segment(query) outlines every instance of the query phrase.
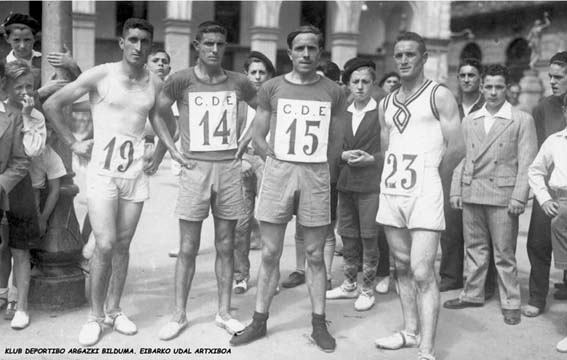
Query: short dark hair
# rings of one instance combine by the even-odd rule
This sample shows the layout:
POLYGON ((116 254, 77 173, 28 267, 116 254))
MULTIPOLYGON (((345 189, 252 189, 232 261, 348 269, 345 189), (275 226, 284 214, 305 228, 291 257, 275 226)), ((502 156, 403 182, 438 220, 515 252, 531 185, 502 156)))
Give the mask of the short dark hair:
POLYGON ((122 36, 124 36, 129 29, 138 29, 146 31, 151 35, 152 40, 153 40, 154 30, 154 28, 152 24, 148 21, 144 19, 136 18, 130 18, 125 21, 122 31, 122 36))
POLYGON ((287 44, 289 49, 293 48, 292 47, 293 40, 300 34, 315 34, 318 38, 318 45, 320 48, 324 48, 324 38, 322 33, 319 28, 316 27, 312 25, 303 25, 298 28, 292 32, 287 36, 287 44))
POLYGON ((388 72, 390 73, 386 73, 381 79, 378 84, 379 87, 381 88, 384 84, 387 79, 391 77, 396 77, 399 81, 400 79, 400 75, 396 72, 388 72))
POLYGON ((13 82, 20 77, 29 74, 33 74, 31 69, 27 62, 23 60, 18 59, 5 64, 5 87, 13 82))
POLYGON ((270 75, 270 76, 274 76, 275 74, 275 69, 272 62, 262 53, 257 51, 252 51, 247 58, 244 63, 244 68, 247 73, 249 69, 249 68, 252 63, 257 62, 261 63, 265 66, 266 70, 270 75))
POLYGON ((558 52, 554 55, 551 58, 549 63, 550 65, 555 64, 560 66, 565 67, 567 66, 567 52, 563 51, 564 52, 558 52))
POLYGON ((482 77, 483 73, 483 67, 479 60, 475 58, 465 58, 464 60, 463 58, 459 64, 457 72, 458 70, 459 72, 461 68, 465 66, 470 66, 475 68, 478 72, 481 77, 482 77))
POLYGON ((423 54, 427 51, 425 42, 423 38, 418 34, 414 32, 404 32, 397 36, 394 46, 399 42, 404 41, 413 41, 417 43, 418 45, 418 50, 419 50, 421 54, 423 54))
POLYGON ((26 14, 16 13, 11 13, 5 20, 2 25, 5 30, 6 36, 10 36, 11 31, 14 29, 19 29, 23 26, 30 28, 33 35, 39 32, 41 29, 40 25, 38 21, 32 17, 26 14))
POLYGON ((163 48, 159 47, 153 47, 150 51, 148 58, 158 53, 164 53, 167 57, 168 60, 171 64, 171 58, 169 54, 163 48))
POLYGON ((227 30, 221 23, 214 21, 206 21, 198 25, 198 27, 197 32, 195 36, 196 41, 201 41, 203 34, 208 33, 219 33, 225 36, 226 38, 227 34, 227 30))
POLYGON ((336 63, 330 61, 326 61, 321 63, 320 64, 317 68, 318 71, 322 71, 327 78, 336 82, 340 81, 341 73, 341 71, 339 67, 336 63))
POLYGON ((509 75, 509 73, 508 68, 500 64, 492 64, 494 65, 490 65, 486 68, 482 77, 483 81, 487 76, 503 76, 505 80, 506 85, 508 85, 510 80, 509 75))

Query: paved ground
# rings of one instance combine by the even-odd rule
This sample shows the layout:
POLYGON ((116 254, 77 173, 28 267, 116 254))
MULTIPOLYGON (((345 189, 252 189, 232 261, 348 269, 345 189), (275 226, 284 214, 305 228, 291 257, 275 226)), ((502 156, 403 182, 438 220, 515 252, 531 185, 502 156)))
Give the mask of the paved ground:
MULTIPOLYGON (((335 354, 325 354, 310 342, 310 307, 305 286, 283 291, 275 298, 270 316, 267 338, 245 347, 228 348, 229 335, 213 324, 216 307, 216 283, 213 270, 214 252, 212 237, 212 223, 209 218, 205 223, 202 243, 188 309, 190 326, 180 337, 170 342, 163 342, 157 339, 158 330, 168 319, 172 306, 174 260, 168 257, 167 252, 177 246, 178 228, 173 209, 177 190, 169 168, 166 164, 152 180, 152 199, 147 203, 133 244, 129 274, 122 304, 123 308, 139 327, 139 333, 131 338, 107 330, 97 347, 99 355, 69 354, 75 348, 79 348, 76 337, 88 311, 87 307, 63 312, 52 313, 31 310, 32 322, 27 329, 17 332, 10 329, 7 321, 0 319, 0 359, 152 359, 211 358, 244 359, 266 358, 273 359, 347 359, 351 360, 384 359, 416 359, 416 349, 406 349, 394 352, 381 351, 374 348, 373 340, 400 328, 402 321, 399 303, 395 293, 377 296, 377 305, 369 311, 362 313, 354 311, 351 300, 328 301, 327 316, 331 322, 330 331, 336 336, 338 345, 335 354), (33 348, 62 348, 66 354, 52 355, 31 355, 24 352, 33 348), (198 348, 223 348, 232 352, 224 355, 203 355, 195 353, 198 348), (161 349, 171 353, 163 355, 142 355, 141 348, 161 349), (106 349, 117 352, 123 349, 132 349, 136 355, 115 355, 101 354, 106 349), (176 351, 189 349, 193 354, 172 354, 176 351), (19 350, 23 354, 12 355, 7 353, 19 350)), ((554 301, 550 296, 548 308, 544 315, 534 319, 523 318, 519 326, 504 325, 500 314, 498 300, 492 300, 482 308, 453 311, 442 309, 437 334, 437 358, 442 360, 465 359, 559 359, 567 357, 554 351, 555 343, 567 333, 566 321, 567 303, 554 301)), ((522 231, 518 246, 519 271, 524 301, 527 296, 527 279, 529 268, 525 247, 525 234, 530 213, 522 215, 521 226, 522 231)), ((237 318, 248 321, 253 311, 255 286, 245 294, 233 297, 233 311, 237 318)), ((289 224, 281 266, 283 278, 294 269, 293 225, 289 224)), ((333 267, 334 285, 342 281, 342 258, 336 256, 333 267)), ((252 269, 258 269, 260 252, 251 252, 252 269)), ((458 291, 442 294, 442 301, 456 296, 458 291)), ((560 272, 552 271, 552 280, 560 280, 560 272)))

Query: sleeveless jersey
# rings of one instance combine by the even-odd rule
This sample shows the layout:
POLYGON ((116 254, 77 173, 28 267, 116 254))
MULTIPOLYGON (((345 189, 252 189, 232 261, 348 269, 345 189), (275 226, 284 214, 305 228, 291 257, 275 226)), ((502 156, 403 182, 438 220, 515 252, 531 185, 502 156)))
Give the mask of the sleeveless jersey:
POLYGON ((440 85, 427 79, 419 89, 402 103, 397 98, 401 88, 391 93, 384 99, 383 106, 385 121, 389 129, 389 147, 385 158, 384 169, 382 175, 381 191, 386 194, 410 196, 420 194, 423 176, 429 172, 428 168, 438 168, 445 150, 445 143, 435 102, 435 92, 440 85))
POLYGON ((122 178, 135 178, 142 172, 144 147, 144 129, 149 110, 154 106, 155 94, 154 77, 150 74, 148 83, 133 89, 126 88, 120 79, 124 77, 119 71, 120 63, 103 64, 108 70, 106 77, 99 82, 96 90, 90 93, 90 102, 93 120, 94 142, 90 166, 97 173, 103 175, 122 178))

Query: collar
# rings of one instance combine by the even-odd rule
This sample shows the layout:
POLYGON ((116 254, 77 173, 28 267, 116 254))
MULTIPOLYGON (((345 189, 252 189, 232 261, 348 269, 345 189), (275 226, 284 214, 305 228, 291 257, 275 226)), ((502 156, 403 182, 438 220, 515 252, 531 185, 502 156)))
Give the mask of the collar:
POLYGON ((359 113, 357 114, 364 113, 377 109, 377 104, 375 100, 371 97, 370 98, 370 99, 366 105, 362 110, 357 110, 355 106, 355 102, 353 101, 346 110, 352 114, 359 113))
MULTIPOLYGON (((9 54, 6 57, 6 63, 8 63, 17 60, 17 59, 14 54, 13 50, 11 50, 9 54)), ((32 49, 32 57, 28 62, 32 60, 33 58, 37 57, 41 57, 42 55, 41 53, 36 51, 32 49)))
POLYGON ((476 112, 475 111, 473 118, 486 117, 496 117, 505 119, 510 120, 512 119, 512 108, 511 104, 507 101, 505 101, 505 102, 496 114, 493 115, 489 113, 486 107, 486 103, 482 106, 483 107, 476 112))

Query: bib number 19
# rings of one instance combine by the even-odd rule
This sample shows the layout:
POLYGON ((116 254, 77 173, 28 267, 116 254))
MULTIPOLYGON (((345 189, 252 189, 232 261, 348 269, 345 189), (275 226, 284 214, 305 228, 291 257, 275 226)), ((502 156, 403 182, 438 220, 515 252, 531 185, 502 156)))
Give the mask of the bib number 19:
MULTIPOLYGON (((121 159, 126 161, 117 166, 116 169, 120 172, 126 172, 131 165, 134 159, 134 143, 130 140, 126 140, 118 147, 118 153, 121 159)), ((103 149, 106 153, 103 169, 107 170, 111 170, 112 159, 114 156, 116 144, 116 137, 113 137, 109 142, 103 149)))

